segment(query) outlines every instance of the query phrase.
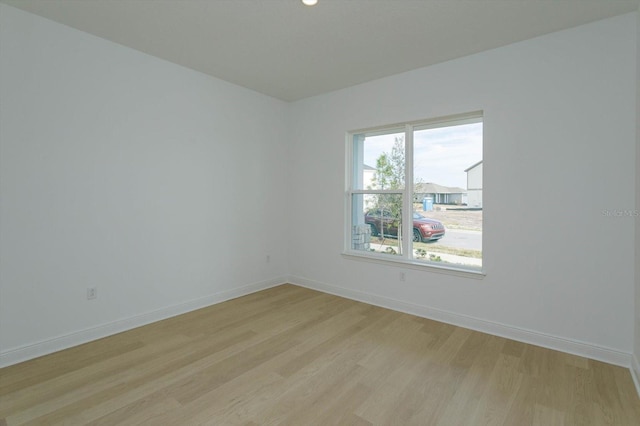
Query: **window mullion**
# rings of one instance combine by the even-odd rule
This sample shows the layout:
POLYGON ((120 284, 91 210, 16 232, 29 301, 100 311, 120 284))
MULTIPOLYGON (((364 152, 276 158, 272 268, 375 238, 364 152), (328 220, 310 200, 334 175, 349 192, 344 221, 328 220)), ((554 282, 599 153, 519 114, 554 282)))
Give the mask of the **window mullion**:
POLYGON ((402 243, 403 257, 410 259, 413 257, 412 239, 413 237, 413 202, 412 204, 413 192, 413 126, 408 123, 405 127, 405 186, 403 196, 403 207, 402 228, 404 237, 402 243))
POLYGON ((396 190, 397 189, 394 189, 390 190, 353 190, 349 191, 349 193, 356 194, 400 194, 400 195, 404 194, 404 190, 400 189, 396 190))

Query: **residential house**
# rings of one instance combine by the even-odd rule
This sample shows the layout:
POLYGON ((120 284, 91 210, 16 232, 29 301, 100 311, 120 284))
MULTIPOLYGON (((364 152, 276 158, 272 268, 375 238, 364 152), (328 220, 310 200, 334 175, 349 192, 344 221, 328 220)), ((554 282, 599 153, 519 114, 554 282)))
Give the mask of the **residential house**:
POLYGON ((467 206, 474 208, 482 208, 482 184, 483 162, 479 161, 465 170, 467 174, 467 191, 468 197, 467 206))
POLYGON ((418 183, 413 187, 415 188, 414 195, 414 202, 421 202, 425 198, 430 198, 434 204, 463 205, 467 203, 467 192, 463 188, 455 187, 449 187, 433 183, 418 183))

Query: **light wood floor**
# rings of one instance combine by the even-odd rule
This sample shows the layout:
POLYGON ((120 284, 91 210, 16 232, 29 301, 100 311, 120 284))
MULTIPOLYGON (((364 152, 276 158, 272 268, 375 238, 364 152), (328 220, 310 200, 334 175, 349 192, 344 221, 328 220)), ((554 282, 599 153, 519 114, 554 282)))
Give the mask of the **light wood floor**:
POLYGON ((360 303, 290 285, 284 285, 0 370, 0 425, 80 424, 85 425, 190 425, 200 424, 223 425, 519 425, 640 425, 640 402, 627 369, 517 342, 360 303))

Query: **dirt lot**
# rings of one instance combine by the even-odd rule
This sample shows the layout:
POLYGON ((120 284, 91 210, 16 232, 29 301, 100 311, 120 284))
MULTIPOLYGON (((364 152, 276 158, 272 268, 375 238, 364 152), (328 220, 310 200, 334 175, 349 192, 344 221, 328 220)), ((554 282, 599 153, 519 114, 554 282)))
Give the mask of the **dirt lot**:
POLYGON ((426 217, 441 221, 447 229, 460 229, 480 231, 482 230, 482 210, 463 210, 463 208, 449 205, 435 205, 433 211, 423 212, 421 203, 416 203, 414 206, 415 211, 426 217))

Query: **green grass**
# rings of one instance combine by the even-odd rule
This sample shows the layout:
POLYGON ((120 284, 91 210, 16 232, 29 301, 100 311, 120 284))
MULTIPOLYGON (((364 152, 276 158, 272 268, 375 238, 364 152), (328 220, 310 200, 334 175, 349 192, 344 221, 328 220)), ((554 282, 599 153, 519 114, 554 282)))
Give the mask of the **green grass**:
MULTIPOLYGON (((437 242, 433 243, 421 243, 413 242, 413 249, 424 249, 427 253, 442 254, 448 254, 471 258, 475 258, 482 259, 482 251, 478 250, 458 248, 444 246, 437 242)), ((392 246, 396 252, 399 252, 398 242, 396 238, 385 237, 383 244, 387 246, 392 246)), ((383 252, 378 248, 381 243, 376 237, 372 237, 371 246, 372 249, 377 252, 383 252)))
POLYGON ((464 257, 475 258, 482 258, 482 251, 480 250, 465 249, 442 246, 437 243, 419 243, 413 242, 413 248, 417 249, 421 248, 425 250, 429 253, 438 253, 455 255, 464 257))

